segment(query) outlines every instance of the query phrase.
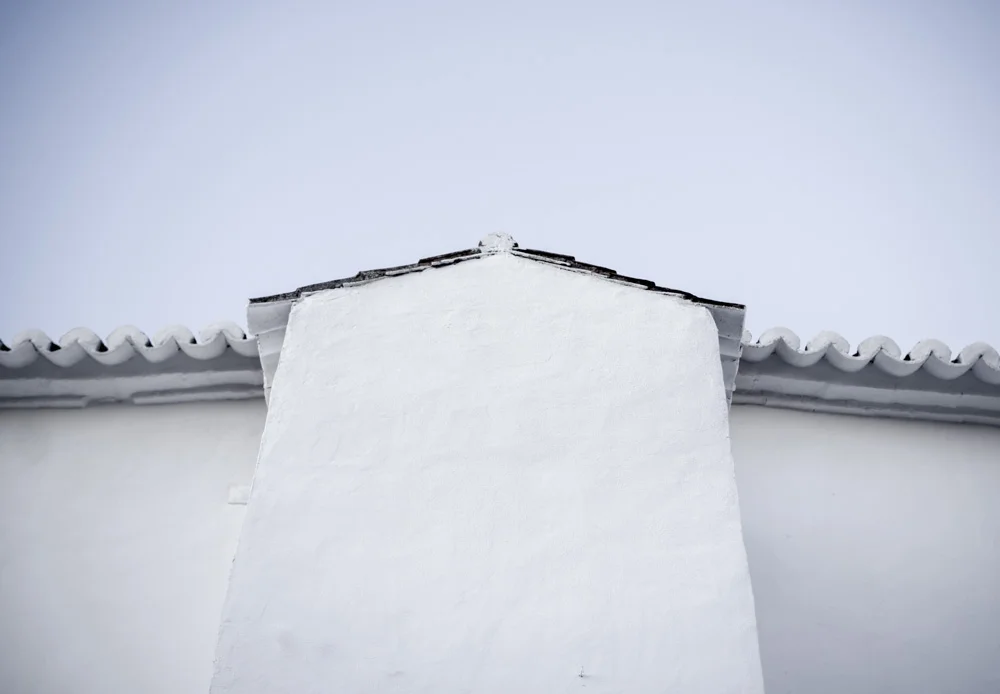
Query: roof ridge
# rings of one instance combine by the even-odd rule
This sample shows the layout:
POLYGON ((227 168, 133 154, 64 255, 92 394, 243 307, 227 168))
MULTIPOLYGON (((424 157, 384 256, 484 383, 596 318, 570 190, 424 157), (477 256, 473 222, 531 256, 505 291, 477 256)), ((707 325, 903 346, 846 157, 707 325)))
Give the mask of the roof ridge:
POLYGON ((656 292, 668 294, 723 310, 745 311, 745 306, 738 303, 708 299, 689 292, 659 285, 654 281, 623 275, 610 268, 580 261, 574 256, 535 249, 523 248, 508 234, 495 233, 483 238, 477 247, 423 258, 415 263, 360 271, 352 276, 303 286, 292 291, 249 299, 250 306, 295 300, 308 293, 363 284, 383 278, 415 273, 503 253, 539 262, 593 275, 656 292))

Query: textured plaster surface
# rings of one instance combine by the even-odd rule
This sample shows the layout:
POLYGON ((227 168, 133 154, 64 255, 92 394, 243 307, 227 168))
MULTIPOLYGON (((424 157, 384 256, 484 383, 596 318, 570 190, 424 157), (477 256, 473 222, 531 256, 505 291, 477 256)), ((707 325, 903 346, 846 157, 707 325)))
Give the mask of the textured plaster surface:
POLYGON ((224 611, 212 692, 218 694, 352 692, 762 692, 753 602, 740 524, 716 327, 707 310, 667 297, 501 254, 484 260, 305 297, 293 310, 276 374, 259 461, 224 611))
POLYGON ((876 420, 858 417, 801 413, 736 405, 730 414, 744 531, 756 601, 764 675, 768 693, 807 692, 814 694, 937 694, 941 692, 995 694, 1000 688, 1000 431, 985 427, 876 420))
POLYGON ((110 406, 82 410, 0 411, 0 692, 21 694, 141 692, 145 694, 204 694, 209 686, 220 614, 244 508, 226 504, 230 485, 250 483, 266 411, 262 401, 146 407, 110 406))

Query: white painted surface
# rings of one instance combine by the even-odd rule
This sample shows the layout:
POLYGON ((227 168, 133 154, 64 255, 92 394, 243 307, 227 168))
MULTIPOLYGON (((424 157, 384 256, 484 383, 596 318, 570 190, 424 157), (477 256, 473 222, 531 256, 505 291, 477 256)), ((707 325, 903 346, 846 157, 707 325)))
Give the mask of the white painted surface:
POLYGON ((21 694, 141 692, 145 694, 202 694, 208 689, 217 630, 231 562, 245 508, 226 504, 230 485, 248 483, 253 473, 265 411, 263 401, 143 407, 113 406, 66 411, 0 411, 0 692, 21 694))
POLYGON ((938 694, 942 692, 997 694, 1000 684, 1000 430, 985 427, 902 422, 741 406, 732 408, 731 425, 744 528, 756 602, 767 694, 806 692, 813 694, 938 694))
MULTIPOLYGON (((731 411, 733 444, 768 694, 788 692, 880 694, 886 692, 995 694, 1000 687, 1000 581, 1000 431, 972 426, 916 424, 738 406, 731 411)), ((81 411, 0 412, 0 692, 206 692, 228 571, 244 509, 238 506, 250 480, 264 418, 263 402, 139 407, 98 407, 81 411)), ((532 632, 505 636, 538 601, 518 603, 519 591, 558 587, 560 567, 523 556, 523 569, 489 575, 490 568, 522 551, 509 545, 519 538, 525 552, 562 538, 554 525, 539 538, 529 528, 560 517, 597 518, 608 533, 647 510, 601 497, 636 459, 612 462, 601 477, 582 438, 561 454, 539 447, 524 459, 519 488, 501 484, 502 436, 513 424, 554 443, 555 413, 535 407, 523 418, 511 396, 517 364, 499 362, 508 379, 499 384, 457 374, 471 360, 456 343, 441 346, 456 367, 421 397, 407 389, 384 428, 369 433, 370 456, 387 460, 401 452, 387 442, 385 433, 404 432, 409 442, 425 436, 441 454, 434 460, 424 448, 403 458, 425 464, 422 485, 401 477, 391 488, 407 490, 360 508, 360 498, 335 518, 355 535, 349 550, 389 565, 393 548, 366 541, 408 514, 428 516, 438 537, 448 537, 468 561, 458 578, 443 578, 437 604, 445 604, 459 578, 476 581, 463 597, 488 618, 491 599, 516 619, 497 622, 491 651, 481 647, 457 673, 464 676, 532 632), (549 494, 562 497, 554 515, 528 514, 526 502, 549 494), (479 506, 493 507, 492 519, 456 527, 452 517, 479 506), (495 385, 493 402, 477 402, 474 391, 495 385), (476 487, 465 499, 448 496, 461 485, 476 487), (488 446, 476 461, 466 456, 471 446, 488 446), (482 426, 487 406, 496 426, 482 426)), ((561 626, 579 598, 599 591, 602 568, 623 566, 638 544, 599 542, 582 535, 567 544, 584 577, 574 591, 562 591, 540 615, 552 622, 552 651, 576 648, 592 663, 643 655, 627 611, 593 643, 569 640, 561 626)), ((581 428, 602 429, 595 406, 614 374, 600 372, 599 345, 579 339, 575 363, 595 384, 550 388, 581 428)), ((645 416, 642 405, 602 413, 609 423, 630 418, 641 430, 639 451, 650 450, 649 432, 659 429, 672 439, 680 420, 645 416)), ((341 563, 327 544, 307 573, 312 584, 339 596, 341 563)), ((412 624, 423 612, 390 603, 378 614, 355 613, 365 635, 395 616, 412 624)), ((284 658, 313 657, 287 621, 269 625, 284 658)), ((476 318, 458 310, 450 319, 482 338, 497 324, 488 310, 476 318)), ((448 563, 440 548, 423 543, 410 548, 427 566, 428 581, 448 563)), ((549 364, 566 357, 554 342, 581 316, 554 317, 549 364)), ((454 643, 484 644, 487 618, 481 624, 452 632, 454 643)), ((311 437, 305 462, 323 461, 323 438, 302 423, 294 427, 311 437)), ((613 321, 623 333, 638 325, 639 315, 618 311, 593 320, 613 321)), ((333 431, 354 462, 365 458, 362 436, 342 437, 333 431)), ((538 312, 559 309, 536 299, 537 288, 513 297, 538 312)), ((600 692, 599 666, 580 662, 589 677, 572 681, 600 692)), ((395 362, 391 373, 406 385, 419 362, 395 362)), ((411 627, 373 654, 403 652, 411 627)), ((405 690, 410 682, 398 675, 367 687, 405 690)), ((399 591, 412 590, 421 577, 397 570, 399 591)), ((615 426, 615 449, 627 450, 631 429, 615 426)), ((536 672, 544 674, 551 658, 535 658, 533 652, 523 657, 536 672)), ((347 337, 326 334, 321 343, 338 354, 347 337)), ((346 468, 342 481, 365 485, 363 470, 346 468)), ((423 313, 409 329, 440 325, 423 313)), ((393 588, 384 576, 362 594, 393 588)), ((598 609, 581 615, 595 625, 606 614, 598 609)), ((352 383, 377 377, 351 370, 352 383)), ((374 396, 350 401, 370 409, 374 396)), ((636 485, 621 488, 641 501, 636 485)), ((356 557, 349 578, 359 581, 356 557)))
POLYGON ((213 689, 216 694, 291 692, 593 692, 762 692, 762 686, 751 591, 741 533, 715 324, 706 310, 674 299, 505 255, 310 296, 293 310, 275 379, 260 459, 224 612, 213 689))

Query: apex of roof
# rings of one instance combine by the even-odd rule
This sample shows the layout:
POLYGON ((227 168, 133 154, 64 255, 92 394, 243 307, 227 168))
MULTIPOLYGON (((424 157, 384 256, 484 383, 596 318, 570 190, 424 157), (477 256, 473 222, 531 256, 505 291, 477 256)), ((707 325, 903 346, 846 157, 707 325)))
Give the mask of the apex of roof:
POLYGON ((302 286, 294 291, 250 299, 251 309, 253 305, 294 300, 310 293, 364 284, 381 279, 446 267, 459 263, 503 253, 553 265, 569 270, 591 274, 621 283, 631 285, 661 293, 670 294, 686 300, 710 306, 742 312, 746 310, 743 304, 706 299, 685 291, 663 287, 652 281, 621 275, 612 269, 579 261, 573 256, 538 250, 521 248, 511 236, 501 233, 492 233, 480 240, 477 247, 425 258, 411 264, 386 268, 361 271, 351 277, 302 286))
POLYGON ((505 233, 499 232, 494 232, 481 239, 478 246, 482 253, 491 254, 511 251, 518 246, 513 237, 505 233))
POLYGON ((264 374, 265 394, 269 391, 276 368, 292 304, 304 296, 317 292, 361 285, 387 278, 439 269, 499 254, 506 254, 549 265, 568 271, 590 275, 605 280, 671 296, 707 307, 717 326, 727 400, 731 400, 740 354, 745 312, 745 307, 741 304, 705 299, 684 291, 659 286, 653 281, 621 275, 612 269, 579 261, 572 256, 521 248, 511 236, 503 233, 491 233, 481 240, 477 247, 422 259, 413 264, 358 272, 352 277, 304 286, 291 292, 251 299, 247 314, 249 330, 257 335, 264 374))

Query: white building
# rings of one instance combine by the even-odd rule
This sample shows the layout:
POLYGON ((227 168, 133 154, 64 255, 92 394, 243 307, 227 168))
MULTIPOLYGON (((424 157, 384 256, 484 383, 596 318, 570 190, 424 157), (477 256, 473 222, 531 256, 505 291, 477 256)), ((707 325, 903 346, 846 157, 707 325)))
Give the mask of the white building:
POLYGON ((102 339, 81 329, 56 342, 28 331, 0 350, 0 692, 166 693, 361 692, 629 692, 990 693, 1000 692, 1000 359, 988 345, 973 345, 955 356, 941 342, 924 341, 905 355, 887 338, 871 338, 855 349, 831 332, 802 347, 794 333, 777 329, 754 341, 743 333, 744 306, 698 298, 557 255, 520 249, 508 237, 490 236, 480 247, 250 302, 249 337, 232 324, 212 327, 199 337, 175 327, 151 339, 131 327, 102 339))

